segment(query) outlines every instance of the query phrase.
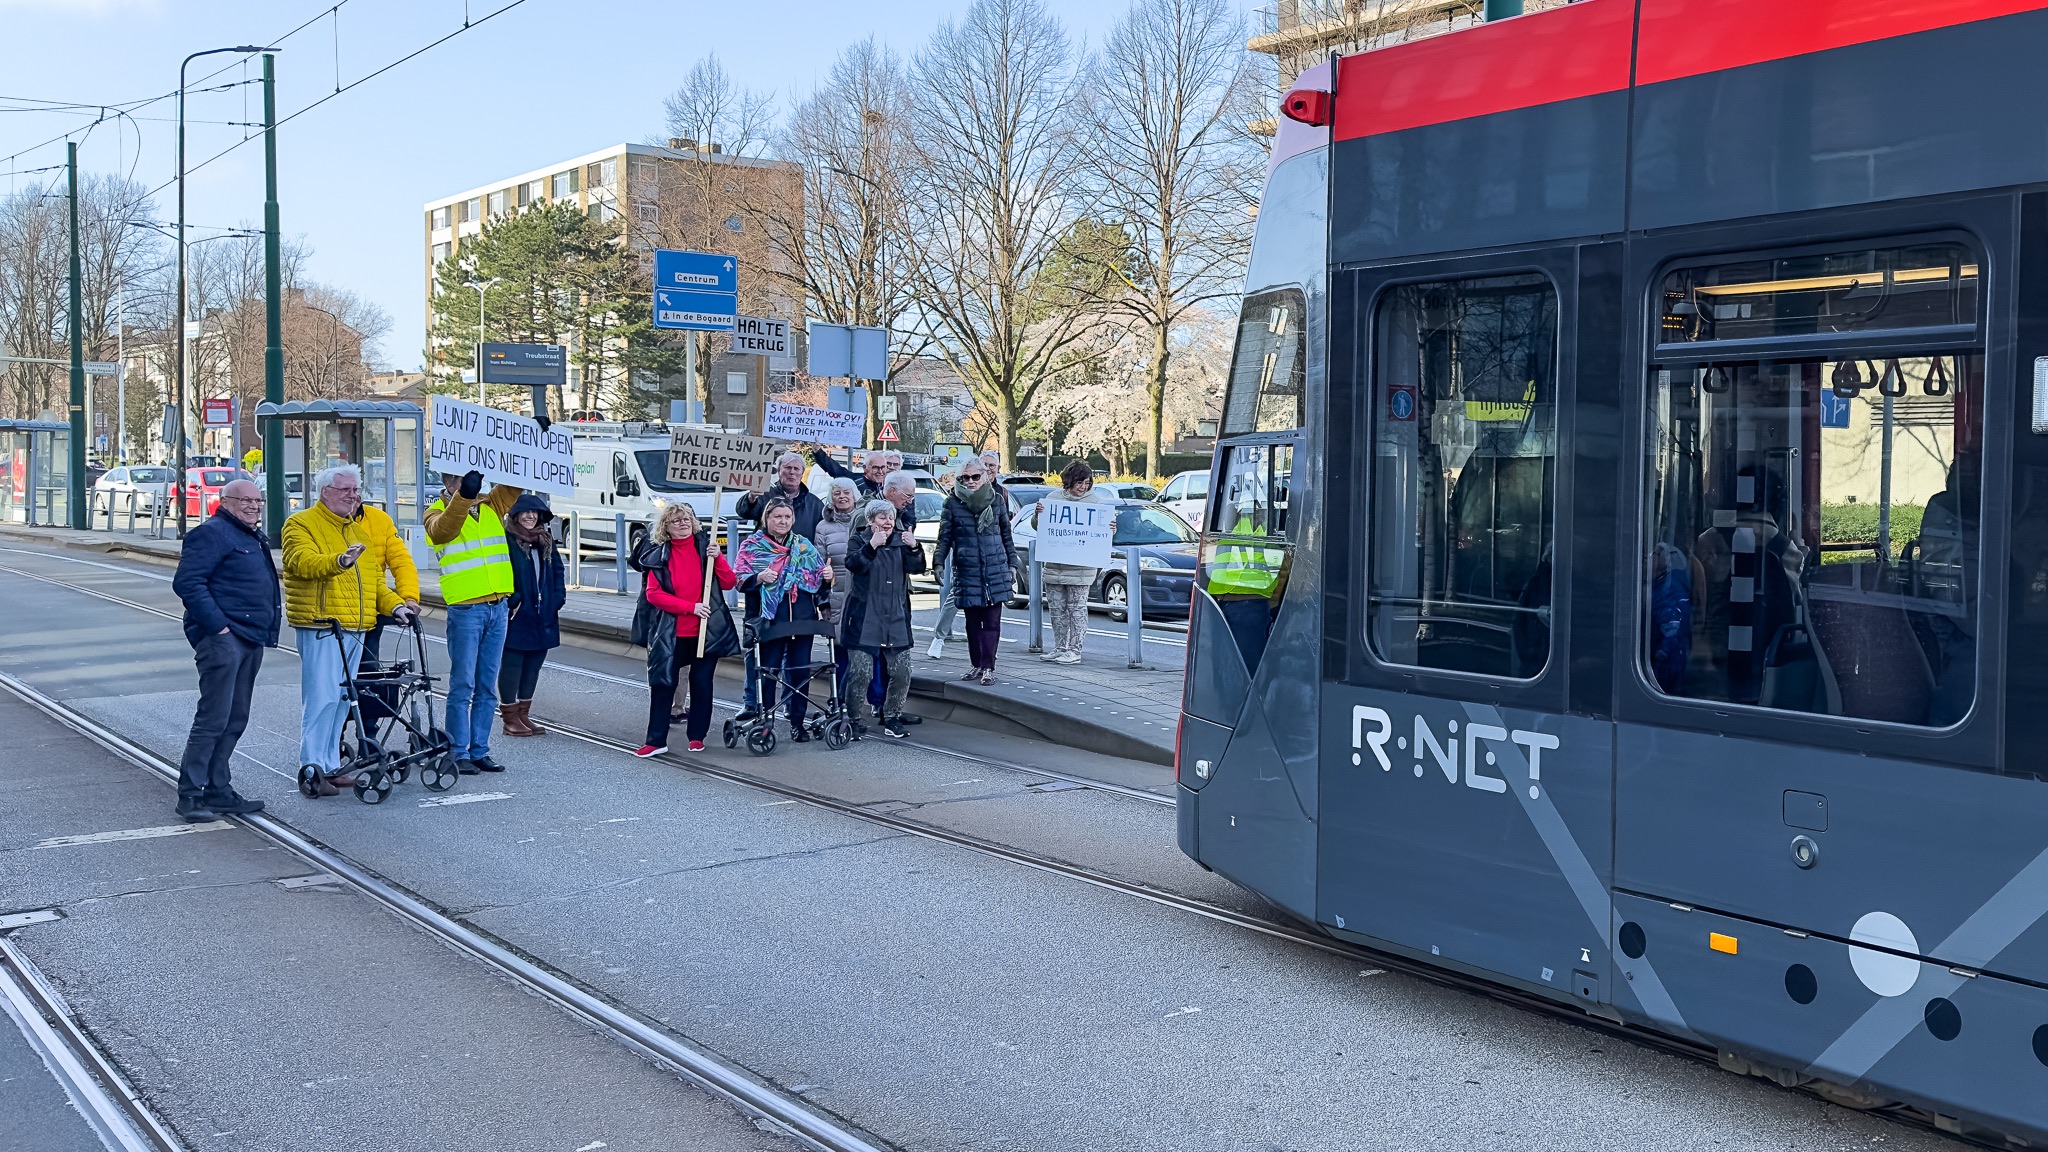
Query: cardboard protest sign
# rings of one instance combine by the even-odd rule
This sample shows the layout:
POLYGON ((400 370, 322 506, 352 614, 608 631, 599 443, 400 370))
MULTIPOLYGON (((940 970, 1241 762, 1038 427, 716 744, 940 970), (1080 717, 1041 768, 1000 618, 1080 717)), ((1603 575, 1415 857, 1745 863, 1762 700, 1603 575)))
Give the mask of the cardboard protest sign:
POLYGON ((431 472, 458 474, 478 470, 491 484, 506 484, 532 491, 569 495, 574 489, 573 445, 567 432, 544 430, 533 419, 435 394, 431 411, 431 450, 427 465, 431 472))
POLYGON ((770 401, 766 405, 763 434, 769 437, 808 443, 818 443, 847 447, 860 447, 864 439, 865 413, 836 411, 780 402, 770 401))
POLYGON ((779 441, 724 432, 684 428, 673 431, 667 477, 670 482, 703 485, 719 489, 758 491, 766 488, 775 475, 775 461, 784 449, 779 441))
POLYGON ((1115 521, 1116 506, 1104 503, 1060 501, 1040 501, 1037 507, 1037 558, 1039 562, 1078 565, 1101 568, 1111 565, 1111 547, 1115 521))

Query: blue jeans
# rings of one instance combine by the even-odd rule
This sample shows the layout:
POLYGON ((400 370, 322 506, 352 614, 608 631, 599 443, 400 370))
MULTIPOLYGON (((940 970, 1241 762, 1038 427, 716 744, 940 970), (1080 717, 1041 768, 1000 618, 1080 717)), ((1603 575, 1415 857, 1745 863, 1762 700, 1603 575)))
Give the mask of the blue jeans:
POLYGON ((508 618, 507 601, 451 606, 447 613, 446 637, 450 663, 446 723, 455 759, 474 760, 488 756, 491 727, 497 705, 496 688, 500 673, 508 618))
POLYGON ((319 629, 301 627, 295 628, 301 666, 302 712, 300 765, 313 765, 329 776, 340 770, 339 743, 348 712, 342 683, 355 673, 363 653, 364 633, 344 631, 339 646, 334 636, 319 629))

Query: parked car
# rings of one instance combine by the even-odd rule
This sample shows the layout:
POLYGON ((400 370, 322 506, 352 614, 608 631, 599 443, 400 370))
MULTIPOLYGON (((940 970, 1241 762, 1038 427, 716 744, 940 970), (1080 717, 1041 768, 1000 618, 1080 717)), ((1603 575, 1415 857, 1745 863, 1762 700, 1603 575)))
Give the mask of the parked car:
POLYGON ((1210 471, 1204 469, 1179 473, 1171 478, 1156 498, 1157 503, 1198 529, 1203 522, 1209 489, 1210 471))
MULTIPOLYGON (((713 519, 715 490, 706 486, 669 481, 667 470, 671 437, 649 434, 642 427, 609 425, 601 427, 571 427, 575 485, 573 493, 552 495, 549 502, 555 518, 549 524, 558 541, 566 544, 570 512, 580 513, 578 524, 583 550, 607 554, 615 545, 617 517, 624 515, 629 550, 638 547, 656 516, 671 503, 687 503, 704 522, 713 519)), ((728 490, 717 501, 717 515, 731 517, 743 492, 728 490)))
POLYGON ((1119 499, 1146 501, 1155 500, 1159 494, 1158 490, 1149 485, 1136 482, 1098 481, 1094 487, 1119 499))
POLYGON ((132 492, 137 513, 148 513, 161 506, 167 509, 171 507, 171 492, 175 479, 175 469, 167 466, 138 465, 114 467, 92 484, 101 507, 110 507, 118 513, 126 513, 132 492))
POLYGON ((1003 491, 1007 493, 1009 506, 1008 511, 1013 518, 1024 509, 1033 505, 1054 489, 1050 485, 1021 483, 1013 484, 1003 482, 1003 491))
POLYGON ((249 474, 230 467, 199 467, 187 469, 185 482, 181 489, 187 518, 202 519, 211 515, 218 506, 221 489, 236 479, 251 479, 249 474))
MULTIPOLYGON (((1110 604, 1109 615, 1116 621, 1128 620, 1127 553, 1136 551, 1142 575, 1144 617, 1184 619, 1189 613, 1199 552, 1198 538, 1184 521, 1151 503, 1132 500, 1115 501, 1116 518, 1112 536, 1111 566, 1102 570, 1090 590, 1090 601, 1110 604)), ((1013 523, 1013 541, 1017 551, 1017 570, 1024 570, 1035 533, 1038 506, 1034 504, 1019 513, 1013 523)), ((1028 602, 1028 588, 1019 588, 1019 595, 1028 602)))

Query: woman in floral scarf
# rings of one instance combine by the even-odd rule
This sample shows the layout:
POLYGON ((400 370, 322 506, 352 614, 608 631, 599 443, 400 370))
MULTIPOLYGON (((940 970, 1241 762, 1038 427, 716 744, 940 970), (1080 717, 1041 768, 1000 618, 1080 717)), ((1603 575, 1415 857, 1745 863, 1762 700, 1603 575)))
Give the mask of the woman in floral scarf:
MULTIPOLYGON (((780 686, 801 687, 814 672, 810 665, 812 637, 831 628, 818 604, 820 590, 833 581, 832 570, 823 553, 809 540, 792 532, 796 513, 788 501, 777 498, 769 501, 761 513, 761 530, 741 542, 738 569, 742 586, 760 595, 760 617, 756 624, 759 645, 761 704, 764 714, 773 714, 780 686)), ((792 741, 801 743, 809 738, 803 727, 807 703, 801 691, 791 691, 788 708, 792 741)))

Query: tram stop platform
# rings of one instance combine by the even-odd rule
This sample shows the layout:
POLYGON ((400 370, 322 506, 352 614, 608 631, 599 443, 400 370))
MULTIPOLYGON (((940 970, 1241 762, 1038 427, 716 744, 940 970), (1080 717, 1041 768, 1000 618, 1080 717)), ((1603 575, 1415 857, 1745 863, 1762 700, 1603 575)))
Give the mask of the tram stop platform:
MULTIPOLYGON (((968 669, 963 620, 940 660, 927 657, 937 596, 927 593, 913 597, 918 642, 912 653, 912 711, 930 718, 1156 764, 1172 765, 1182 686, 1183 650, 1173 640, 1148 640, 1146 668, 1129 668, 1121 626, 1096 616, 1080 665, 1054 665, 1029 652, 1028 614, 1020 608, 1006 611, 995 684, 986 687, 960 679, 968 669)), ((628 653, 634 598, 604 591, 572 590, 560 620, 566 644, 622 655, 628 653)), ((0 537, 175 567, 181 542, 139 534, 0 524, 0 537)), ((422 596, 430 608, 443 607, 434 573, 422 572, 422 596)), ((732 684, 720 696, 738 698, 739 661, 727 661, 721 671, 732 684)))

